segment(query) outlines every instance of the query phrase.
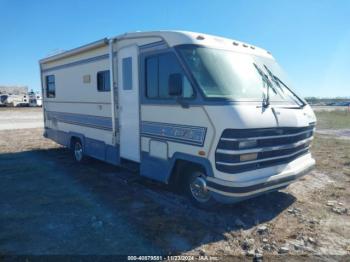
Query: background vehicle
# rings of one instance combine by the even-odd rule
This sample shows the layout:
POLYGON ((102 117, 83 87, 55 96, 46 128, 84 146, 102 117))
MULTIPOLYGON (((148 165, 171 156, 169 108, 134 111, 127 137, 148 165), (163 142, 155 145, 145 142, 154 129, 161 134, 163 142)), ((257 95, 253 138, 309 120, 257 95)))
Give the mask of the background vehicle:
POLYGON ((7 106, 12 106, 16 107, 23 106, 29 106, 29 100, 28 95, 24 95, 20 94, 20 95, 9 94, 6 101, 7 106))
POLYGON ((42 98, 41 94, 37 93, 36 96, 36 106, 41 107, 42 105, 42 98))
POLYGON ((34 107, 38 106, 41 107, 42 105, 42 98, 40 94, 38 93, 36 93, 32 91, 28 93, 29 99, 29 106, 34 107))
POLYGON ((0 95, 0 106, 6 106, 8 95, 0 95))
POLYGON ((45 136, 72 149, 75 159, 79 162, 90 156, 117 165, 131 165, 140 170, 140 175, 166 183, 171 183, 183 189, 194 203, 202 207, 211 206, 215 201, 234 202, 283 188, 312 169, 315 163, 309 151, 316 120, 312 109, 290 89, 282 70, 270 53, 263 49, 230 39, 190 32, 161 31, 157 32, 130 33, 109 39, 105 39, 59 54, 40 60, 45 128, 45 136))

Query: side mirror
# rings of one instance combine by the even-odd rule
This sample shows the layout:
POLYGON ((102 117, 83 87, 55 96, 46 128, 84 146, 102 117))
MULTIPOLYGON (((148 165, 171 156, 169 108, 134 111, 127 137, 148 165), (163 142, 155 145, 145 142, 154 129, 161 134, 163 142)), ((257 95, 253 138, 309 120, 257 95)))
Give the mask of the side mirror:
POLYGON ((170 96, 181 96, 183 92, 183 79, 182 74, 176 73, 169 75, 168 84, 168 92, 170 96))

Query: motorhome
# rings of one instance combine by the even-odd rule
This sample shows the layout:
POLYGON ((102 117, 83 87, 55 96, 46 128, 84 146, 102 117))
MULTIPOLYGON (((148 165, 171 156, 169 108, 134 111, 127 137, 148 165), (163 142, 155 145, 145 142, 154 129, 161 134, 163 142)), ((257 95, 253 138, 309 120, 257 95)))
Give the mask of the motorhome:
POLYGON ((24 107, 29 106, 29 100, 28 95, 24 94, 8 94, 7 97, 6 101, 6 105, 16 107, 24 107))
POLYGON ((231 39, 199 33, 178 31, 154 31, 129 33, 101 40, 40 60, 42 86, 45 136, 71 149, 75 159, 80 163, 88 156, 116 165, 136 167, 139 175, 168 184, 183 190, 192 202, 201 207, 209 207, 218 202, 231 203, 285 188, 291 183, 311 170, 316 165, 309 150, 315 128, 316 118, 310 106, 292 90, 285 74, 270 52, 256 46, 231 39))
POLYGON ((29 106, 34 107, 41 107, 42 105, 42 96, 37 92, 31 91, 28 93, 29 99, 29 106))

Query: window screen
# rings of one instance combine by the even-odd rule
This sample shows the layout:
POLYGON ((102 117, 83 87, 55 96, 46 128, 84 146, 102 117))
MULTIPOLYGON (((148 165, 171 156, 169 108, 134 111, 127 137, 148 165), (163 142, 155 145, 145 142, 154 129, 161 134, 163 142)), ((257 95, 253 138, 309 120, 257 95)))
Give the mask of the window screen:
POLYGON ((46 97, 50 98, 54 98, 55 96, 55 76, 53 75, 47 75, 46 78, 46 97))
POLYGON ((130 57, 126 57, 128 58, 123 58, 122 62, 122 66, 123 84, 123 89, 126 90, 132 90, 132 58, 130 57))
POLYGON ((97 73, 97 90, 101 92, 108 91, 110 91, 110 71, 108 70, 104 70, 106 71, 101 71, 97 73))

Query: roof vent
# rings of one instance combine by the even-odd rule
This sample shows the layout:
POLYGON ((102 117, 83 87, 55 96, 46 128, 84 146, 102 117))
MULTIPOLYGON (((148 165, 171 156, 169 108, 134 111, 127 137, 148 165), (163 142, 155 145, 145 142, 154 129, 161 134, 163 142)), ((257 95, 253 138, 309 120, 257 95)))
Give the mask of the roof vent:
POLYGON ((202 37, 204 36, 198 35, 196 39, 199 40, 204 40, 206 38, 202 37))
POLYGON ((233 44, 233 45, 238 46, 239 44, 239 43, 234 41, 233 44))

